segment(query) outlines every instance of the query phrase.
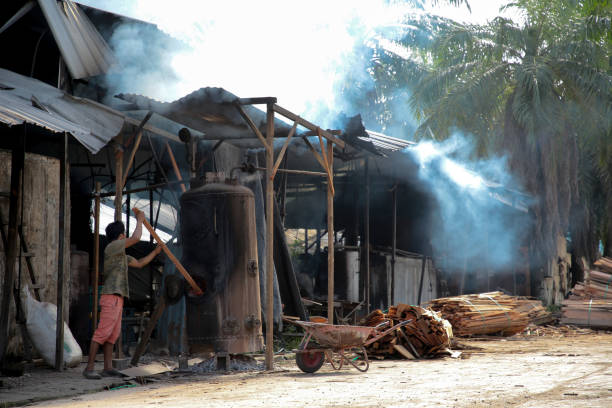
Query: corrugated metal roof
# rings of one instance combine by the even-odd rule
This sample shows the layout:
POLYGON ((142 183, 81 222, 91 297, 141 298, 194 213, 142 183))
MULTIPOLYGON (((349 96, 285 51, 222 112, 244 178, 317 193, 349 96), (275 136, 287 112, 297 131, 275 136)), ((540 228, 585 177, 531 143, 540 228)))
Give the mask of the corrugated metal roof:
POLYGON ((62 56, 73 78, 77 79, 89 77, 105 73, 116 61, 110 48, 93 25, 79 7, 70 0, 62 0, 60 5, 57 0, 37 0, 49 25, 62 56))
POLYGON ((124 115, 96 102, 82 98, 77 98, 67 94, 61 90, 35 79, 23 76, 13 72, 0 68, 0 121, 10 126, 21 124, 25 122, 35 124, 55 132, 67 132, 71 134, 89 150, 93 153, 97 152, 122 131, 125 121, 124 115))
POLYGON ((366 129, 366 132, 369 137, 360 137, 360 139, 365 141, 369 141, 375 146, 384 150, 395 151, 402 150, 407 147, 416 144, 413 142, 388 136, 381 133, 376 132, 366 129))

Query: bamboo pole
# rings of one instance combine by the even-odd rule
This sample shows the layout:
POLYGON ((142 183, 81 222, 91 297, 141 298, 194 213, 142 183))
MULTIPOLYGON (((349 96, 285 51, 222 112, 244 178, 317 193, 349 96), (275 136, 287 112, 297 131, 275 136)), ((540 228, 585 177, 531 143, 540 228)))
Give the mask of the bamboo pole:
MULTIPOLYGON (((167 247, 163 241, 158 235, 153 228, 145 218, 143 221, 143 225, 149 232, 162 248, 163 251, 174 264, 179 272, 180 272, 187 281, 194 291, 196 295, 202 295, 203 292, 187 271, 180 262, 174 255, 167 247)), ((136 216, 142 211, 137 208, 133 208, 133 211, 136 216)))
MULTIPOLYGON (((328 235, 328 318, 328 324, 333 324, 334 318, 334 236, 334 210, 333 203, 334 197, 333 184, 328 184, 327 195, 327 213, 328 235)), ((333 143, 327 139, 327 153, 326 157, 327 161, 327 169, 331 183, 333 183, 333 143)))
POLYGON ((98 293, 99 271, 99 241, 100 219, 100 199, 101 183, 96 181, 95 194, 96 192, 94 214, 94 241, 93 256, 94 278, 92 283, 93 289, 93 311, 92 313, 93 327, 94 332, 97 327, 98 305, 98 293))
POLYGON ((266 203, 265 207, 266 213, 266 294, 267 297, 266 302, 266 343, 265 364, 267 370, 273 370, 273 277, 274 271, 273 248, 273 232, 274 234, 273 215, 274 208, 273 201, 273 184, 274 176, 273 172, 274 158, 273 144, 274 132, 274 113, 272 104, 268 104, 266 122, 267 126, 266 133, 266 141, 264 145, 266 149, 266 203))
POLYGON ((371 310, 370 293, 370 224, 370 190, 369 167, 369 160, 367 157, 365 160, 365 224, 365 231, 364 233, 365 237, 364 242, 361 246, 365 246, 365 257, 364 255, 365 263, 365 292, 366 310, 368 314, 371 310))

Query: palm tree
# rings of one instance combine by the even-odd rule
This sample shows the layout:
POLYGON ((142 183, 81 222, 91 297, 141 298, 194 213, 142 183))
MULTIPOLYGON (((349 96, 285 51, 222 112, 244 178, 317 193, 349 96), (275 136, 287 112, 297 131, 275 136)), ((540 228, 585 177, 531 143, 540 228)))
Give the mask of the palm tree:
POLYGON ((415 28, 398 43, 411 50, 413 57, 406 60, 381 52, 387 59, 373 60, 379 89, 412 86, 417 78, 410 104, 421 123, 416 132, 417 137, 426 137, 433 132, 439 137, 447 137, 457 128, 474 135, 480 155, 502 152, 508 154, 511 169, 530 193, 537 199, 532 209, 535 220, 530 253, 536 279, 551 275, 557 264, 559 239, 571 232, 574 255, 592 260, 605 229, 604 224, 612 208, 611 129, 610 20, 582 14, 578 2, 522 0, 512 4, 524 11, 525 21, 521 24, 500 17, 483 26, 459 24, 448 20, 438 20, 429 25, 430 40, 420 47, 414 47, 414 39, 425 26, 424 21, 410 22, 415 28))

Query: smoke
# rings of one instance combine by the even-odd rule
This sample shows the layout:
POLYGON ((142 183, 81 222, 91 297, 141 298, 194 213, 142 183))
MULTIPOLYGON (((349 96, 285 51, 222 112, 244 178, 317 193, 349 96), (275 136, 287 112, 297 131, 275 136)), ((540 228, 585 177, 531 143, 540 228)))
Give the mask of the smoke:
POLYGON ((405 150, 419 165, 418 176, 435 198, 437 205, 438 222, 434 227, 431 244, 436 254, 446 256, 453 260, 458 268, 467 260, 472 267, 479 265, 484 268, 501 269, 515 265, 519 257, 519 249, 524 240, 529 227, 529 218, 526 211, 531 199, 520 193, 520 187, 512 177, 504 157, 496 157, 485 159, 474 159, 472 155, 474 151, 473 146, 465 136, 457 134, 442 143, 424 141, 405 150))
MULTIPOLYGON (((207 2, 196 0, 136 0, 127 2, 122 0, 81 0, 83 4, 153 23, 170 37, 162 38, 153 27, 127 22, 111 28, 112 32, 107 38, 120 63, 116 72, 106 76, 106 84, 113 92, 139 93, 164 101, 174 100, 202 87, 222 87, 242 97, 257 96, 276 96, 282 106, 326 126, 336 113, 343 110, 352 115, 350 103, 337 92, 347 81, 367 83, 369 79, 367 68, 369 61, 356 51, 372 44, 387 27, 394 27, 401 18, 420 9, 422 1, 352 0, 295 2, 283 0, 207 2)), ((391 37, 398 30, 387 30, 391 37)))

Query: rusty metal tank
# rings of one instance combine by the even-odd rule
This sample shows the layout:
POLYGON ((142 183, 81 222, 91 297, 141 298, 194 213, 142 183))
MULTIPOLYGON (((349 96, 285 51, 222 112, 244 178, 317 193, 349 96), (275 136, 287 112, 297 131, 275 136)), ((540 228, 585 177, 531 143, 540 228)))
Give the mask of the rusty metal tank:
POLYGON ((190 345, 198 345, 216 352, 241 353, 259 351, 264 347, 261 326, 261 314, 254 195, 249 188, 230 182, 208 184, 185 192, 181 197, 181 234, 183 249, 182 263, 205 293, 198 297, 187 294, 187 337, 190 345))

